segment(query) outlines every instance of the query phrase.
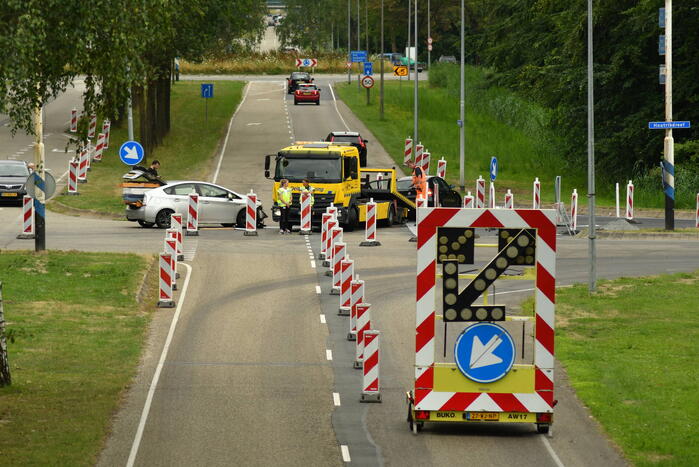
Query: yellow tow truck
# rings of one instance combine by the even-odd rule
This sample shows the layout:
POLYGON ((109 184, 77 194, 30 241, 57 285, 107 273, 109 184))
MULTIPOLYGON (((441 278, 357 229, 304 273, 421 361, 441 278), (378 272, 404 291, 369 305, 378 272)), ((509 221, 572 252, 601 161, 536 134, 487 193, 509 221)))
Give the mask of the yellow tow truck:
POLYGON ((396 168, 360 168, 358 149, 352 146, 346 146, 342 143, 320 142, 298 142, 293 145, 283 148, 275 155, 266 155, 265 160, 265 177, 274 180, 273 197, 275 206, 272 210, 274 222, 279 220, 279 210, 276 206, 278 188, 280 180, 287 179, 293 191, 292 204, 288 217, 294 226, 300 221, 300 189, 303 179, 307 179, 314 190, 314 205, 312 211, 312 225, 316 228, 320 227, 322 215, 332 202, 338 209, 338 220, 345 230, 352 230, 366 220, 366 203, 373 199, 377 206, 377 221, 384 226, 401 223, 407 218, 409 212, 415 210, 415 204, 396 190, 396 168), (271 175, 271 165, 274 160, 274 171, 271 175))

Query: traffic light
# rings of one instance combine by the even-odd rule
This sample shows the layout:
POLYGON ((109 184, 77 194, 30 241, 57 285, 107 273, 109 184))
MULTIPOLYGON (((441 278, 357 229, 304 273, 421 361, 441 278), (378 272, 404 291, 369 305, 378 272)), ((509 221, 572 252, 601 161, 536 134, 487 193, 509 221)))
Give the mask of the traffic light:
POLYGON ((455 227, 439 227, 437 230, 437 261, 441 264, 449 260, 454 260, 461 264, 473 264, 474 260, 475 238, 475 229, 471 228, 455 227))

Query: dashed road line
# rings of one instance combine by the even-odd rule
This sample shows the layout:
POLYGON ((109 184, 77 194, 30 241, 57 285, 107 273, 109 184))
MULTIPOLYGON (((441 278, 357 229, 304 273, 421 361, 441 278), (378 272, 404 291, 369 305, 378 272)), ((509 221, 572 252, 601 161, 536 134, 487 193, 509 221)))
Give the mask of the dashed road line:
POLYGON ((340 398, 340 394, 336 392, 333 392, 333 401, 335 406, 340 406, 341 404, 340 398))
POLYGON ((564 465, 553 449, 551 445, 546 436, 547 435, 541 435, 540 438, 557 467, 564 467, 564 465))
POLYGON ((325 314, 321 314, 319 315, 320 317, 320 321, 322 324, 326 324, 326 318, 325 314))
POLYGON ((347 463, 351 463, 351 459, 348 446, 346 445, 341 445, 341 451, 343 462, 347 463))
POLYGON ((333 360, 332 350, 328 349, 326 349, 326 359, 330 361, 333 360))
POLYGON ((321 295, 319 294, 323 294, 322 293, 321 289, 319 285, 317 285, 315 286, 316 290, 316 294, 321 295))

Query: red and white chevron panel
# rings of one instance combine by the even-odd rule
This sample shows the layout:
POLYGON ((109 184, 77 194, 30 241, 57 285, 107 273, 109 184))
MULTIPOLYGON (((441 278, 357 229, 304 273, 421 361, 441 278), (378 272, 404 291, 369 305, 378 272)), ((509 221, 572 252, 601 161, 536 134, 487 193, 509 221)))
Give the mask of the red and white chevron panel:
POLYGON ((404 165, 405 165, 412 160, 413 142, 414 141, 410 138, 406 138, 405 140, 404 153, 404 165))
POLYGON ((480 175, 476 182, 476 203, 475 208, 481 209, 485 207, 485 180, 480 175))
POLYGON ((347 339, 351 341, 356 340, 357 331, 356 318, 356 308, 358 304, 364 302, 364 281, 360 279, 356 278, 352 280, 350 286, 351 286, 350 309, 349 330, 347 339))
POLYGON ((188 212, 186 234, 188 236, 199 236, 198 228, 199 208, 199 195, 196 193, 189 193, 188 198, 188 212))
POLYGON ((256 232, 257 222, 257 197, 255 193, 251 190, 246 196, 246 232, 251 233, 256 232))
POLYGON ((350 315, 351 303, 351 283, 354 277, 354 261, 349 258, 349 255, 347 255, 340 263, 340 269, 341 281, 340 290, 339 315, 350 315))
POLYGON ((627 189, 626 200, 627 198, 626 207, 626 212, 625 216, 627 220, 632 220, 634 216, 634 185, 630 179, 627 185, 627 189))
POLYGON ((367 330, 363 332, 364 350, 363 376, 362 395, 363 400, 368 396, 374 396, 379 397, 380 393, 379 366, 379 340, 380 332, 377 330, 367 330))
POLYGON ((424 410, 547 412, 553 412, 554 328, 555 296, 556 227, 554 210, 527 210, 523 209, 505 210, 444 208, 423 208, 418 220, 418 236, 416 297, 415 410, 424 410), (436 258, 437 246, 436 229, 441 226, 449 227, 500 228, 535 228, 537 233, 536 254, 535 331, 534 362, 535 370, 534 393, 467 393, 434 391, 436 283, 437 265, 436 258))
POLYGON ((538 176, 533 183, 533 192, 532 205, 532 209, 540 209, 541 207, 540 190, 541 185, 538 176))
POLYGON ((443 157, 438 161, 437 170, 437 176, 443 179, 446 179, 446 174, 447 162, 443 157))
POLYGON ((376 204, 373 200, 366 204, 366 211, 365 234, 365 241, 370 242, 376 241, 376 204))
POLYGON ((341 261, 345 260, 346 251, 346 247, 345 243, 341 242, 334 242, 332 250, 333 251, 332 260, 332 290, 336 293, 340 293, 341 283, 341 261))
POLYGON ((306 234, 310 233, 311 229, 311 197, 310 193, 306 192, 302 192, 300 195, 300 232, 306 234))
POLYGON ((165 308, 174 307, 172 282, 174 277, 174 272, 172 269, 172 259, 170 255, 162 252, 159 256, 159 294, 158 307, 165 308))
POLYGON ((357 335, 355 349, 355 355, 354 368, 362 368, 364 359, 364 332, 371 329, 371 305, 367 303, 359 303, 356 307, 357 335))

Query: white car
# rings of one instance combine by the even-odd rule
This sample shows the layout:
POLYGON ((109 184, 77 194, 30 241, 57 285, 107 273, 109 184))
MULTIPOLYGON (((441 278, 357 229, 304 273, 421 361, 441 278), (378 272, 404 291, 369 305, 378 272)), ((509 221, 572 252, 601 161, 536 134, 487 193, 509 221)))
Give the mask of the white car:
MULTIPOLYGON (((245 227, 246 208, 246 197, 224 187, 207 182, 195 181, 179 181, 146 191, 141 207, 126 206, 126 218, 130 221, 136 221, 143 227, 149 227, 170 228, 170 214, 179 213, 183 215, 183 223, 187 220, 189 193, 199 193, 199 224, 220 224, 228 227, 232 226, 245 227)), ((266 215, 262 209, 262 204, 258 199, 257 204, 257 216, 258 226, 261 226, 266 215)))

